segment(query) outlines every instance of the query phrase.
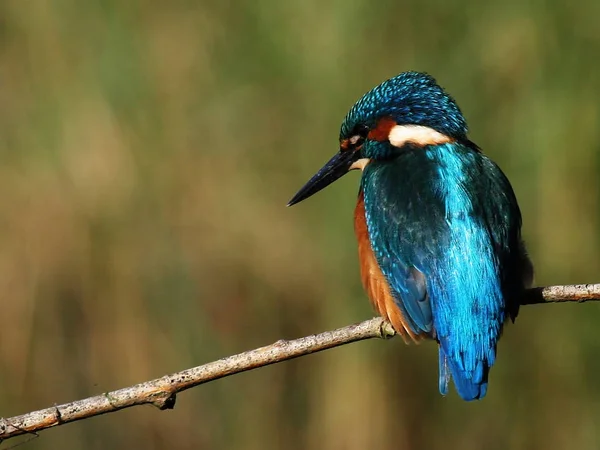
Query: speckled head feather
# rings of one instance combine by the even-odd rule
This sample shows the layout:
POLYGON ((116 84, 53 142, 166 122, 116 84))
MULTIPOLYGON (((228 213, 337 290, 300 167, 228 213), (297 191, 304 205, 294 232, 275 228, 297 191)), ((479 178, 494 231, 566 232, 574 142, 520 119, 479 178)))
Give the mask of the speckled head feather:
POLYGON ((394 119, 398 125, 417 125, 429 127, 452 138, 461 140, 466 138, 467 124, 458 106, 452 97, 444 91, 429 74, 417 72, 405 72, 382 83, 368 92, 354 104, 343 121, 340 133, 340 140, 347 139, 356 133, 356 128, 360 124, 372 129, 380 118, 388 116, 394 119))

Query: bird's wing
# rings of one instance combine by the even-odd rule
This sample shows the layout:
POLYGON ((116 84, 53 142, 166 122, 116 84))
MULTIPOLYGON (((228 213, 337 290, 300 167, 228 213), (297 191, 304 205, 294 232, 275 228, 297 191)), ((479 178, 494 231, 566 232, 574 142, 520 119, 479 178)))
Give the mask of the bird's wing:
POLYGON ((405 317, 409 319, 409 323, 415 333, 425 332, 429 334, 432 330, 433 322, 431 304, 428 296, 425 276, 419 270, 403 261, 400 255, 394 252, 390 248, 385 252, 390 256, 381 257, 380 265, 382 272, 390 284, 395 302, 402 312, 405 317))
POLYGON ((415 329, 430 330, 440 345, 440 391, 445 392, 450 372, 461 396, 466 399, 482 398, 486 393, 488 369, 494 364, 497 344, 507 314, 514 317, 518 311, 518 299, 524 288, 524 273, 532 271, 520 239, 521 216, 512 188, 500 169, 491 160, 464 143, 459 142, 425 149, 409 149, 393 160, 370 162, 363 172, 362 187, 365 193, 365 216, 374 252, 400 309, 405 312, 415 329))
MULTIPOLYGON (((388 281, 398 306, 415 332, 432 332, 433 324, 431 297, 440 294, 427 291, 432 280, 428 279, 443 272, 445 280, 460 279, 462 272, 453 274, 453 260, 472 268, 468 275, 471 284, 478 285, 477 267, 481 265, 470 252, 459 256, 456 252, 467 251, 456 242, 472 242, 475 238, 469 235, 474 229, 481 237, 482 245, 494 252, 501 262, 499 267, 513 267, 514 250, 519 244, 520 214, 510 185, 500 170, 487 159, 455 143, 456 160, 464 158, 464 165, 469 165, 469 171, 456 173, 456 179, 446 179, 439 168, 444 161, 434 160, 419 152, 397 162, 370 163, 364 172, 362 187, 365 198, 365 214, 372 247, 382 272, 388 281), (455 252, 449 261, 449 248, 455 252), (462 231, 464 238, 456 239, 462 231), (447 264, 440 266, 446 260, 447 264)), ((500 273, 501 284, 506 284, 516 277, 511 274, 500 273)))
POLYGON ((381 271, 388 283, 395 303, 413 333, 417 335, 424 333, 431 334, 433 327, 433 319, 430 299, 427 290, 427 280, 423 273, 413 261, 418 242, 435 242, 435 238, 427 227, 411 226, 404 200, 400 201, 401 189, 397 186, 391 189, 375 190, 371 186, 366 188, 365 199, 370 205, 366 208, 365 213, 371 247, 381 271))
MULTIPOLYGON (((430 333, 416 326, 414 321, 403 306, 402 299, 410 295, 399 296, 397 290, 390 285, 388 278, 382 271, 374 251, 367 227, 363 193, 361 191, 355 211, 355 231, 358 242, 358 249, 361 272, 362 283, 373 305, 380 315, 390 321, 394 328, 404 339, 408 344, 409 340, 417 342, 430 333)), ((427 306, 424 301, 426 295, 424 281, 422 275, 415 272, 415 278, 420 283, 414 283, 415 298, 422 299, 421 304, 427 306), (417 292, 421 288, 421 293, 417 292)))

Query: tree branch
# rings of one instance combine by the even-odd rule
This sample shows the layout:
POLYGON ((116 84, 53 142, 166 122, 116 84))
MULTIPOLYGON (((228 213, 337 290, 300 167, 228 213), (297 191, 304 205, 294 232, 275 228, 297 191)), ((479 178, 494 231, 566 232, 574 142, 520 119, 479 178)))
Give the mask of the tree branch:
MULTIPOLYGON (((0 441, 23 434, 34 433, 48 428, 142 404, 151 404, 162 410, 174 408, 177 393, 201 384, 241 372, 291 359, 357 341, 374 338, 388 338, 396 335, 390 324, 380 318, 374 318, 360 323, 310 336, 288 341, 281 340, 270 345, 231 356, 203 365, 132 386, 81 400, 32 412, 18 416, 0 419, 0 441)), ((529 289, 521 302, 523 305, 552 303, 600 301, 600 284, 554 286, 529 289)))
POLYGON ((553 303, 576 302, 581 303, 589 301, 600 301, 600 284, 579 284, 577 285, 567 285, 540 287, 529 289, 524 297, 521 301, 522 305, 553 303))

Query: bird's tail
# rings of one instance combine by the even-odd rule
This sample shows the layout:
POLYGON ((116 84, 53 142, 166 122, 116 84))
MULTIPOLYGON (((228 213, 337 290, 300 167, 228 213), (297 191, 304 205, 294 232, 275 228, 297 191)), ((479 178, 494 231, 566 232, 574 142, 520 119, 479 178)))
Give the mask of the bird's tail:
POLYGON ((483 361, 478 361, 475 371, 468 371, 458 362, 448 358, 443 348, 444 346, 440 341, 439 350, 439 390, 442 395, 446 395, 448 391, 448 382, 452 378, 458 394, 466 401, 481 399, 486 395, 487 390, 489 366, 483 361))

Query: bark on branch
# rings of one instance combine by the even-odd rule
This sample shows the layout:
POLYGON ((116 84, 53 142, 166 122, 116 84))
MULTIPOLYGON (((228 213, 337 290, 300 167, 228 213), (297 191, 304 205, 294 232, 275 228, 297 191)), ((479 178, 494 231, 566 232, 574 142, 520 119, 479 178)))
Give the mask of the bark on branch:
MULTIPOLYGON (((0 418, 0 441, 20 435, 37 432, 52 427, 138 405, 151 404, 162 410, 174 408, 177 393, 210 381, 245 371, 287 360, 357 341, 374 338, 388 338, 396 335, 390 324, 380 318, 374 318, 357 324, 293 340, 281 340, 270 345, 231 356, 200 366, 111 392, 9 418, 0 418)), ((600 301, 600 284, 584 284, 580 285, 554 286, 529 289, 522 301, 523 305, 552 303, 600 301)))

